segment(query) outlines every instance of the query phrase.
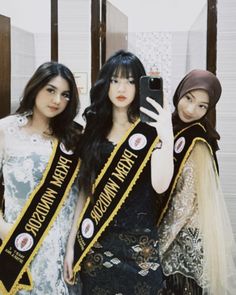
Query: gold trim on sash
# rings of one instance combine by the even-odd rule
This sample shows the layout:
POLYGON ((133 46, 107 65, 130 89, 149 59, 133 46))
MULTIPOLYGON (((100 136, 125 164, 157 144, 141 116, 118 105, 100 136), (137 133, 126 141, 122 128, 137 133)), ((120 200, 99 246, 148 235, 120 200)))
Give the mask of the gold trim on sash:
MULTIPOLYGON (((210 151, 211 155, 213 155, 213 153, 212 149, 210 145, 205 138, 199 136, 195 136, 197 137, 194 137, 189 146, 186 152, 180 160, 181 162, 180 166, 178 170, 173 177, 171 184, 171 190, 169 187, 167 199, 168 197, 168 199, 166 204, 159 218, 157 225, 159 225, 162 219, 168 208, 169 203, 174 190, 177 184, 179 178, 182 172, 186 162, 190 155, 194 146, 195 146, 196 142, 202 141, 203 142, 207 145, 210 151)), ((176 134, 174 138, 174 143, 178 137, 186 131, 191 128, 196 126, 200 126, 206 134, 206 130, 205 128, 202 124, 198 123, 195 123, 183 129, 176 134)), ((214 160, 214 166, 217 172, 217 170, 216 165, 214 160)), ((174 157, 175 162, 177 161, 176 157, 174 157)))
MULTIPOLYGON (((83 251, 81 255, 75 263, 73 270, 74 274, 78 272, 81 268, 80 264, 84 258, 88 253, 93 246, 106 228, 113 219, 125 201, 129 194, 139 177, 151 156, 153 150, 159 141, 159 137, 155 133, 155 137, 150 139, 149 147, 147 152, 144 157, 145 158, 140 159, 141 163, 138 169, 134 173, 135 175, 127 185, 127 187, 121 198, 115 203, 115 207, 111 213, 106 213, 109 215, 106 221, 102 225, 98 225, 98 229, 91 241, 87 245, 83 251)), ((140 122, 139 119, 127 132, 120 142, 114 149, 111 154, 108 160, 102 169, 96 180, 95 179, 94 192, 98 185, 101 181, 105 173, 106 173, 118 151, 123 144, 127 139, 131 133, 140 122)), ((90 203, 90 198, 88 197, 85 205, 80 216, 77 224, 78 230, 84 217, 90 203)), ((149 126, 146 128, 152 128, 153 131, 155 129, 149 126)), ((77 242, 77 236, 76 238, 75 245, 77 242)), ((126 178, 125 181, 129 181, 126 178)), ((105 187, 106 184, 102 185, 105 187)), ((145 133, 141 131, 141 133, 145 133)), ((140 123, 143 124, 145 123, 140 123)))
MULTIPOLYGON (((58 214, 62 207, 70 189, 78 173, 80 164, 79 160, 77 155, 75 155, 74 161, 77 161, 77 164, 74 163, 75 167, 70 167, 72 170, 72 176, 69 181, 66 185, 66 189, 65 189, 57 207, 51 218, 49 223, 47 224, 45 229, 42 235, 39 239, 36 246, 35 246, 30 255, 26 260, 14 283, 9 291, 6 289, 1 280, 0 281, 0 291, 3 292, 3 295, 14 295, 18 291, 22 289, 27 290, 32 290, 33 286, 33 282, 32 277, 29 271, 29 266, 40 247, 45 238, 58 215, 58 214), (26 285, 21 283, 20 281, 25 273, 27 274, 29 279, 30 285, 26 285)), ((15 231, 24 215, 30 206, 35 196, 45 183, 44 183, 48 175, 48 173, 52 165, 57 149, 59 145, 58 140, 54 140, 52 153, 50 157, 42 178, 39 183, 30 195, 17 219, 12 228, 3 242, 0 248, 0 255, 15 231)))

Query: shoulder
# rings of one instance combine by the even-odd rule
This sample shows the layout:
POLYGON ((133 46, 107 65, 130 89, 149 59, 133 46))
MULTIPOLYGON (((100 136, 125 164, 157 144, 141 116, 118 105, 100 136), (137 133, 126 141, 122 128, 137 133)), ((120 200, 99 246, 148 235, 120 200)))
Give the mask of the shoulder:
POLYGON ((2 141, 5 133, 9 128, 12 124, 12 123, 14 120, 13 116, 10 115, 10 116, 5 117, 1 119, 0 120, 0 138, 2 141))
POLYGON ((13 114, 1 119, 0 120, 0 136, 2 141, 4 137, 13 136, 18 132, 20 127, 26 124, 27 119, 25 118, 27 117, 19 114, 13 114))
POLYGON ((212 149, 210 145, 207 141, 201 139, 197 139, 195 142, 194 146, 193 147, 193 152, 197 153, 201 153, 212 154, 212 149))
POLYGON ((201 141, 197 141, 193 147, 189 157, 190 161, 192 161, 193 162, 195 166, 202 166, 206 168, 208 165, 208 163, 212 163, 214 159, 211 147, 210 146, 207 142, 201 141))
POLYGON ((10 115, 1 119, 0 120, 0 129, 4 129, 9 126, 17 122, 17 115, 10 115))
POLYGON ((175 135, 175 139, 179 138, 180 137, 184 137, 188 139, 188 138, 193 140, 194 139, 200 137, 207 138, 207 132, 205 128, 202 124, 198 123, 194 123, 182 129, 178 132, 175 135))

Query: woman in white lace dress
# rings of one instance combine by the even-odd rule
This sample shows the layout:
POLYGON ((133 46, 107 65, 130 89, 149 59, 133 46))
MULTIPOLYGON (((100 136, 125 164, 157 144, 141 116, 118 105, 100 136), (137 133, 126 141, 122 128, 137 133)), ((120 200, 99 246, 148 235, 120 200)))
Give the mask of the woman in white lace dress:
MULTIPOLYGON (((73 120, 77 113, 79 101, 77 88, 72 72, 65 66, 55 62, 46 62, 39 67, 29 81, 25 88, 21 102, 16 114, 8 116, 0 120, 0 174, 3 178, 4 184, 4 194, 5 210, 0 212, 0 239, 4 241, 0 251, 3 250, 4 242, 20 214, 30 196, 41 180, 50 158, 56 140, 63 143, 67 150, 75 150, 80 136, 80 128, 73 120)), ((79 294, 79 289, 69 289, 63 278, 63 262, 66 242, 71 225, 76 201, 78 195, 77 186, 72 184, 70 190, 66 192, 65 199, 54 221, 50 226, 40 247, 36 252, 29 267, 33 285, 33 290, 20 290, 19 284, 14 290, 21 295, 56 295, 79 294)), ((0 281, 2 275, 6 270, 5 266, 1 264, 0 281)), ((0 294, 5 291, 1 281, 0 282, 0 294)))

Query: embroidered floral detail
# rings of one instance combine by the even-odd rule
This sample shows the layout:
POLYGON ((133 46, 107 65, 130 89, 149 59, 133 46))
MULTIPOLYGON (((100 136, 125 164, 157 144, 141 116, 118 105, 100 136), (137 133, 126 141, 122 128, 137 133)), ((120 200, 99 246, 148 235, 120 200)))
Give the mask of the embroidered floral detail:
POLYGON ((178 273, 182 274, 193 279, 202 287, 205 283, 205 279, 203 276, 203 266, 202 262, 203 258, 202 237, 199 231, 199 224, 197 210, 195 185, 194 180, 194 164, 190 156, 187 161, 173 193, 173 197, 167 214, 165 218, 165 222, 160 226, 160 237, 159 241, 160 245, 160 253, 162 261, 162 267, 166 275, 178 273))
POLYGON ((109 251, 105 251, 104 254, 109 257, 112 257, 114 254, 109 251))
MULTIPOLYGON (((86 273, 87 273, 91 276, 96 276, 96 272, 94 272, 98 269, 101 269, 102 265, 104 265, 104 263, 103 256, 100 254, 90 254, 92 255, 87 255, 85 259, 84 265, 84 269, 86 273)), ((107 268, 107 265, 106 266, 107 268)))
POLYGON ((111 268, 113 265, 113 264, 109 262, 106 262, 102 264, 107 268, 111 268))
MULTIPOLYGON (((25 116, 12 115, 0 120, 0 136, 4 134, 4 148, 0 149, 0 172, 4 172, 5 196, 6 196, 5 217, 6 221, 13 224, 19 215, 29 196, 29 193, 33 191, 40 181, 51 154, 52 148, 50 140, 41 140, 39 144, 34 144, 30 141, 31 135, 27 134, 22 127, 26 121, 25 119, 19 120, 25 116)), ((68 194, 67 199, 38 252, 30 265, 30 271, 34 285, 33 291, 21 291, 17 292, 18 295, 35 294, 40 295, 51 294, 76 295, 80 294, 80 284, 73 286, 73 290, 69 288, 63 279, 63 264, 64 260, 66 243, 72 223, 78 192, 77 184, 72 189, 68 194)), ((1 136, 0 141, 3 142, 1 136)))
POLYGON ((120 261, 118 258, 113 258, 111 261, 112 263, 117 265, 118 263, 119 265, 120 261))
POLYGON ((21 127, 25 126, 28 122, 28 118, 25 116, 18 116, 17 119, 18 126, 21 127))
MULTIPOLYGON (((159 266, 159 264, 154 262, 158 256, 158 252, 157 243, 158 242, 153 239, 151 239, 147 236, 141 236, 138 242, 138 244, 131 248, 135 249, 134 250, 133 257, 141 269, 147 271, 152 270, 156 270, 159 266)), ((143 271, 141 275, 144 275, 143 271)))
POLYGON ((31 142, 34 144, 36 144, 40 142, 40 138, 42 138, 40 136, 36 134, 32 134, 31 137, 31 142))
POLYGON ((7 130, 10 135, 14 135, 12 134, 16 133, 16 128, 14 126, 10 126, 10 128, 9 126, 7 130))

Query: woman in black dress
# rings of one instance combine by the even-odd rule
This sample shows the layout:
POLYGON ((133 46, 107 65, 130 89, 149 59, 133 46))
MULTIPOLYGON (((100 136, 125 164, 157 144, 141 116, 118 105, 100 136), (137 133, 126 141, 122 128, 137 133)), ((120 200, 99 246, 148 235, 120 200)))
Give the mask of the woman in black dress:
POLYGON ((75 272, 79 269, 83 288, 83 294, 120 294, 124 295, 137 294, 162 294, 164 280, 159 258, 158 237, 156 224, 161 210, 160 203, 160 196, 168 187, 173 171, 173 136, 170 111, 165 100, 163 108, 153 100, 147 99, 158 111, 158 115, 146 110, 141 110, 154 119, 153 123, 147 124, 139 121, 139 78, 145 74, 144 67, 138 58, 130 52, 120 51, 109 58, 102 68, 98 79, 91 90, 91 104, 85 111, 86 127, 83 135, 81 151, 80 188, 81 192, 75 215, 75 221, 69 239, 65 261, 65 279, 70 283, 75 272), (78 262, 76 260, 79 244, 82 248, 89 239, 88 245, 83 250, 78 262), (82 227, 77 228, 78 219, 82 227), (86 202, 85 196, 91 196, 86 202), (75 267, 72 272, 72 263, 75 267))

